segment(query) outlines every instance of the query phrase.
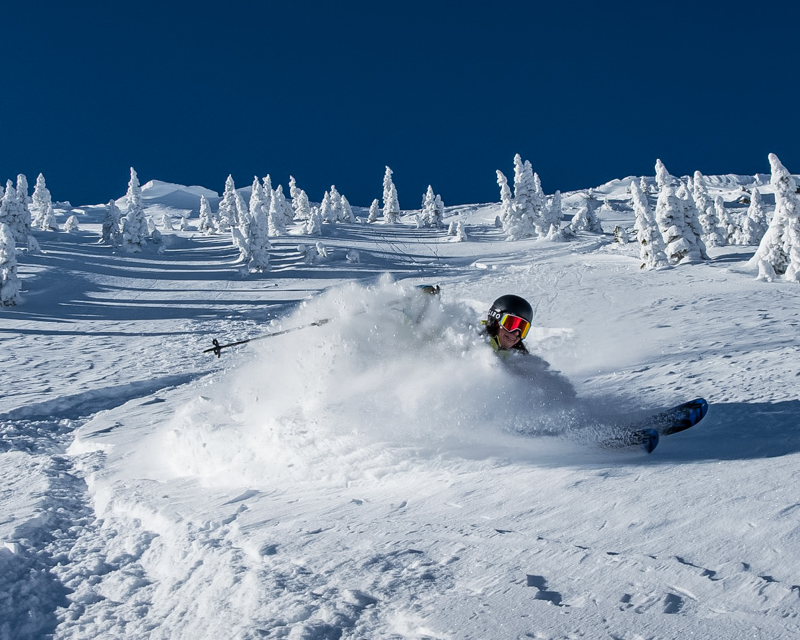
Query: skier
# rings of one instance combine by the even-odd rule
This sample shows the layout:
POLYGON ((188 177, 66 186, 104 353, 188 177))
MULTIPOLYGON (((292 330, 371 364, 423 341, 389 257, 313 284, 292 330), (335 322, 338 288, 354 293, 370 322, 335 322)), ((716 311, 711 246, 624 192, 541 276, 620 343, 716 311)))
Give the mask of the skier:
POLYGON ((517 352, 525 355, 530 354, 523 342, 529 331, 533 317, 533 310, 530 304, 520 296, 507 294, 495 300, 488 312, 488 316, 484 323, 484 332, 493 348, 499 352, 517 352))

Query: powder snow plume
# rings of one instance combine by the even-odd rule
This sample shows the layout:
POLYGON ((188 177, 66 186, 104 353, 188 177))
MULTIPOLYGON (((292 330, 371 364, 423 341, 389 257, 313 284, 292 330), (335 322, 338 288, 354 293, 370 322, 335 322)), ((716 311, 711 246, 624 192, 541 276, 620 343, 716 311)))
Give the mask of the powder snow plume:
POLYGON ((253 360, 232 371, 210 391, 180 409, 161 435, 173 474, 197 476, 211 483, 261 485, 283 480, 321 479, 346 482, 408 468, 417 457, 454 455, 471 458, 552 453, 553 443, 527 437, 538 432, 553 435, 562 432, 573 418, 565 414, 563 405, 575 396, 570 384, 536 357, 499 359, 479 333, 480 315, 467 305, 450 302, 387 278, 374 288, 350 284, 307 302, 274 330, 306 327, 254 344, 253 360), (331 321, 310 327, 322 319, 331 321))

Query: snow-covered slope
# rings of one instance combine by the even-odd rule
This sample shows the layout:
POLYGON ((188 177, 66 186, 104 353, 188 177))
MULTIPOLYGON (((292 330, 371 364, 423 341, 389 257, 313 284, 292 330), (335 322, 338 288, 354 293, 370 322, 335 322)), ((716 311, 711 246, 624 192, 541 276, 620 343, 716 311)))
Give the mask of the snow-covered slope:
MULTIPOLYGON (((44 254, 20 257, 24 304, 0 311, 5 358, 0 403, 2 501, 0 516, 0 638, 330 638, 679 638, 795 638, 800 630, 799 495, 800 403, 797 399, 800 290, 795 284, 758 282, 742 269, 753 247, 712 248, 710 262, 660 271, 641 271, 636 247, 614 245, 609 235, 581 235, 575 242, 505 241, 493 225, 497 204, 447 208, 467 220, 468 242, 456 243, 442 231, 415 229, 409 217, 403 225, 326 225, 322 239, 331 257, 305 265, 295 235, 274 240, 271 272, 243 278, 228 238, 165 230, 165 253, 119 254, 97 243, 99 225, 87 222, 81 234, 37 232, 44 254), (654 454, 606 451, 594 446, 598 438, 643 412, 698 396, 711 401, 709 416, 696 428, 664 439, 654 454), (513 291, 531 300, 537 316, 528 343, 535 356, 522 364, 501 362, 476 334, 476 325, 494 298, 513 291), (294 331, 224 352, 220 359, 201 352, 217 337, 222 343, 287 329, 294 331), (443 286, 440 299, 420 298, 413 285, 436 282, 443 286), (357 264, 344 259, 352 248, 360 252, 357 264)), ((603 227, 633 224, 624 180, 595 190, 609 199, 603 227)), ((731 204, 741 183, 720 178, 715 185, 731 204)))

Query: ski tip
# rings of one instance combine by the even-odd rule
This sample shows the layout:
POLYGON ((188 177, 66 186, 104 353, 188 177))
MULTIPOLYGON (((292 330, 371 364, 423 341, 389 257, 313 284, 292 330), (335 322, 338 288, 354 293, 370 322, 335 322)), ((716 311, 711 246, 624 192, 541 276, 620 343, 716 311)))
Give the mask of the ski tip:
POLYGON ((703 398, 697 398, 691 402, 692 408, 696 413, 692 416, 693 420, 692 419, 693 424, 697 424, 699 422, 704 418, 708 411, 709 406, 707 401, 703 398))

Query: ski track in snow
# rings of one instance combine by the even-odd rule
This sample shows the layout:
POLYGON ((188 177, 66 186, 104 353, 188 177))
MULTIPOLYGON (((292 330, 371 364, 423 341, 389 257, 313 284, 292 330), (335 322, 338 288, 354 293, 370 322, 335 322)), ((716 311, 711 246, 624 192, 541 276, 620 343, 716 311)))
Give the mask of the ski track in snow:
MULTIPOLYGON (((242 279, 227 239, 174 233, 165 254, 116 255, 95 244, 96 234, 37 233, 45 255, 21 258, 24 304, 2 311, 7 367, 0 373, 0 638, 795 638, 800 628, 798 287, 758 282, 734 269, 753 252, 748 248, 717 248, 714 262, 651 273, 640 273, 635 253, 596 236, 570 243, 504 242, 492 227, 496 206, 463 207, 473 225, 470 243, 448 243, 443 233, 382 225, 325 227, 331 260, 306 266, 295 248, 305 237, 277 239, 271 273, 242 279), (552 394, 575 388, 582 408, 629 401, 633 413, 702 395, 712 403, 708 418, 689 432, 666 438, 653 455, 601 451, 552 438, 521 438, 495 425, 445 425, 448 405, 443 401, 426 409, 441 421, 443 435, 417 431, 366 405, 361 424, 343 425, 325 417, 354 416, 331 401, 339 388, 322 370, 305 409, 317 421, 265 437, 261 430, 263 416, 281 418, 277 408, 300 394, 258 398, 259 376, 273 373, 259 358, 281 358, 278 347, 234 349, 218 360, 201 354, 214 336, 224 342, 280 329, 290 314, 319 292, 355 280, 373 284, 381 272, 444 285, 444 298, 482 311, 497 294, 514 291, 530 298, 536 310, 534 353, 563 374, 563 379, 542 368, 535 380, 552 394), (359 249, 361 263, 344 260, 347 248, 359 249)), ((337 294, 307 309, 331 312, 339 303, 343 318, 309 362, 358 367, 365 345, 349 340, 388 328, 392 316, 369 311, 380 327, 360 325, 355 294, 337 294)), ((302 347, 315 338, 297 333, 284 342, 302 366, 302 347)), ((414 392, 413 380, 384 389, 385 403, 414 392)), ((424 378, 423 372, 387 359, 387 371, 424 378)), ((474 398, 456 403, 452 413, 480 415, 474 398)), ((481 359, 440 363, 480 372, 481 359)), ((422 420, 424 408, 402 408, 422 420)), ((394 328, 401 349, 405 325, 394 328)))

